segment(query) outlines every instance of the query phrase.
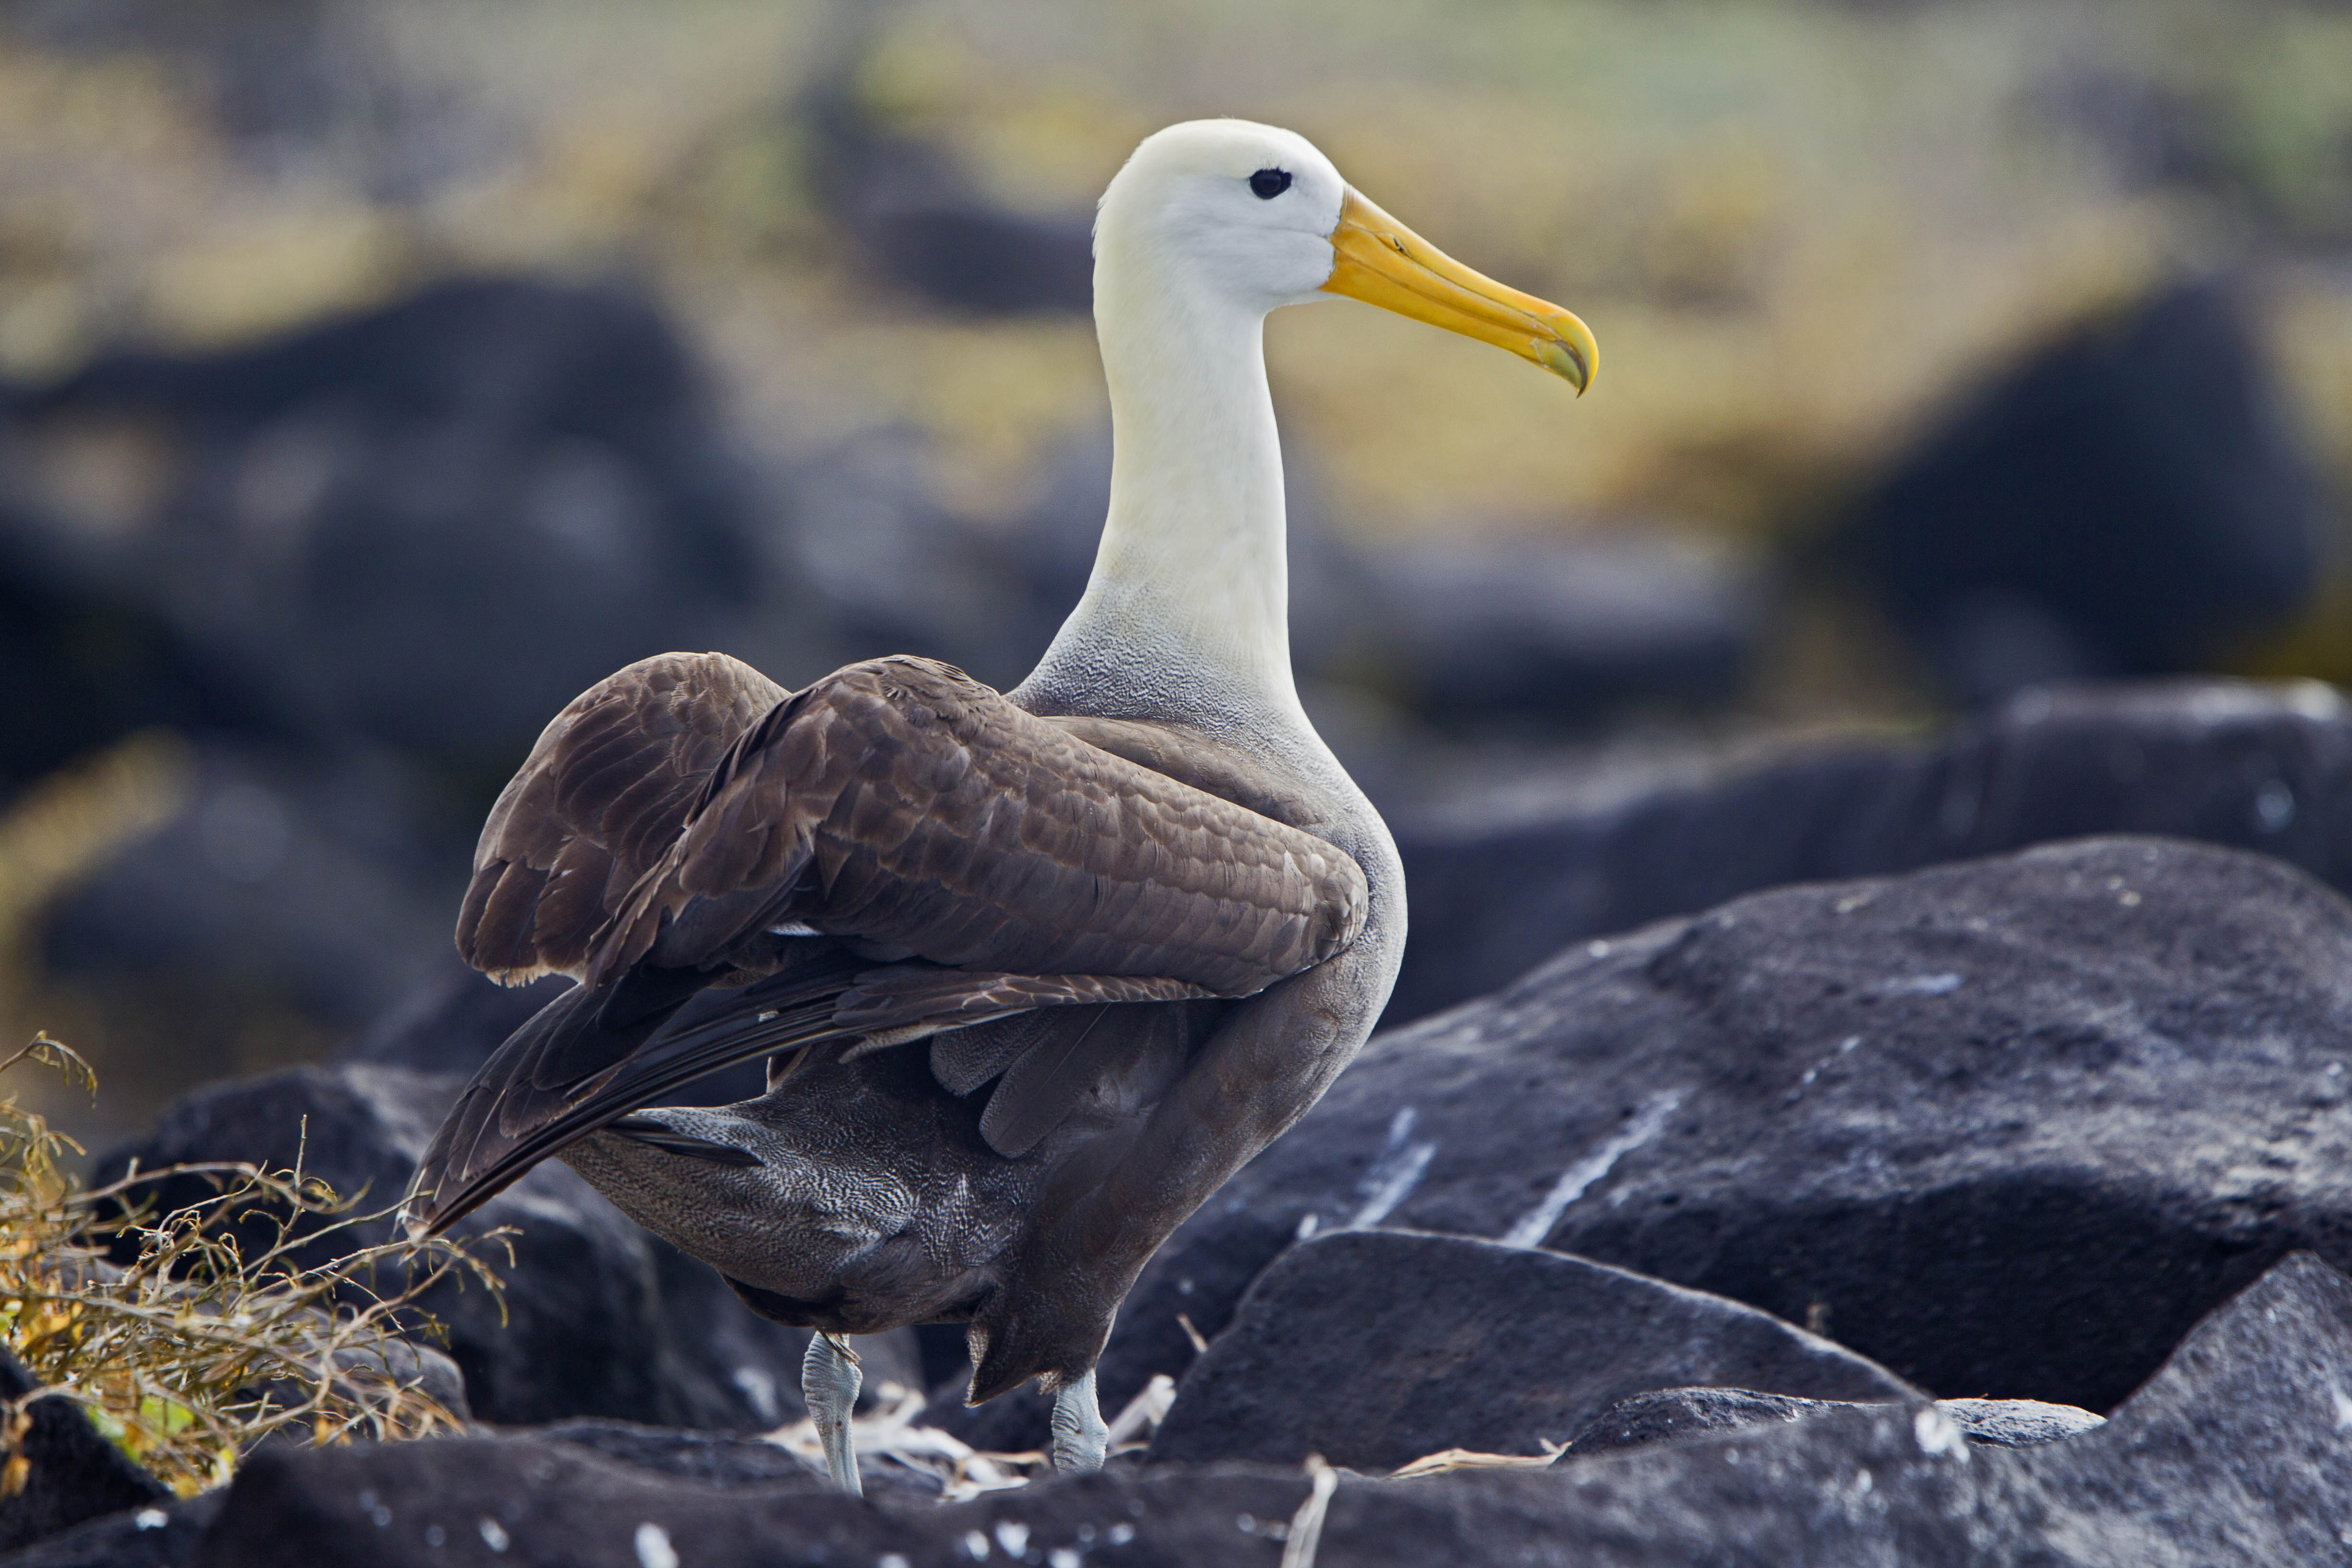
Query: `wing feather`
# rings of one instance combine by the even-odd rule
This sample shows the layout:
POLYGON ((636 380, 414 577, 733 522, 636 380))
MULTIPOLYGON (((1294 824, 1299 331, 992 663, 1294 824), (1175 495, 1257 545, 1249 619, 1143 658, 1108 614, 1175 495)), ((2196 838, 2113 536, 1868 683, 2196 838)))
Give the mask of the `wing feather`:
POLYGON ((1166 976, 1227 996, 1246 995, 1343 950, 1361 927, 1368 896, 1363 874, 1348 855, 1312 835, 1093 745, 1061 725, 1032 716, 950 666, 897 658, 851 666, 802 691, 747 731, 712 773, 699 807, 616 918, 591 963, 591 977, 618 973, 650 952, 666 927, 684 921, 699 931, 698 952, 665 944, 662 962, 715 963, 757 927, 750 921, 699 921, 695 907, 770 889, 776 902, 749 901, 762 921, 787 920, 906 950, 940 965, 1021 973, 1166 976))
POLYGON ((672 846, 715 767, 742 733, 790 695, 745 663, 715 654, 665 654, 630 666, 589 689, 555 716, 497 803, 484 826, 457 933, 460 952, 471 965, 510 985, 553 973, 581 977, 596 939, 642 877, 672 846))

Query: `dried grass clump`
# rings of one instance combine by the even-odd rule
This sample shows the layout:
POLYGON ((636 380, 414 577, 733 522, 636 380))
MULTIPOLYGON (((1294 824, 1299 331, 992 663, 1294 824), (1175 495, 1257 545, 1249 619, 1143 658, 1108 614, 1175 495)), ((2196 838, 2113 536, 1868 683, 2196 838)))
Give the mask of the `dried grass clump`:
MULTIPOLYGON (((365 1213, 299 1168, 274 1171, 242 1163, 186 1164, 131 1173, 100 1187, 84 1187, 64 1166, 80 1149, 12 1096, 0 1100, 0 1339, 43 1386, 24 1400, 0 1402, 0 1497, 22 1490, 29 1469, 22 1447, 33 1399, 70 1398, 117 1445, 182 1496, 226 1481, 240 1457, 270 1437, 319 1443, 425 1436, 463 1424, 423 1387, 425 1368, 407 1336, 439 1330, 414 1306, 423 1292, 455 1276, 497 1289, 497 1277, 461 1246, 442 1240, 362 1245, 326 1263, 302 1263, 323 1237, 387 1220, 391 1210, 365 1213), (141 1207, 142 1191, 163 1178, 199 1177, 212 1194, 162 1213, 141 1207)), ((0 1063, 0 1074, 29 1060, 94 1093, 95 1075, 76 1053, 44 1036, 0 1063)))

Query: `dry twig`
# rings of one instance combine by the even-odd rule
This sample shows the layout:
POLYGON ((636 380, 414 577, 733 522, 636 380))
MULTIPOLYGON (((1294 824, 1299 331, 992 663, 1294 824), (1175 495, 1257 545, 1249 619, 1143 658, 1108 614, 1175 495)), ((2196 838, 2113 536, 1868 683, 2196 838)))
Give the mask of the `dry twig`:
MULTIPOLYGON (((0 1402, 0 1496, 21 1490, 28 1476, 22 1441, 32 1400, 60 1397, 80 1404, 99 1429, 183 1496, 226 1480, 240 1457, 268 1438, 332 1442, 423 1436, 461 1425, 423 1385, 424 1370, 410 1336, 439 1331, 415 1308, 422 1294, 451 1278, 497 1289, 498 1279, 466 1242, 389 1240, 315 1263, 320 1238, 389 1222, 393 1210, 365 1213, 305 1172, 225 1163, 131 1172, 100 1187, 84 1188, 66 1169, 79 1147, 12 1097, 0 1101, 0 1339, 43 1385, 22 1401, 0 1402), (211 1194, 159 1214, 138 1206, 152 1184, 175 1177, 201 1178, 211 1194)), ((0 1063, 0 1074, 26 1061, 48 1067, 95 1093, 95 1076, 78 1054, 44 1036, 0 1063)))

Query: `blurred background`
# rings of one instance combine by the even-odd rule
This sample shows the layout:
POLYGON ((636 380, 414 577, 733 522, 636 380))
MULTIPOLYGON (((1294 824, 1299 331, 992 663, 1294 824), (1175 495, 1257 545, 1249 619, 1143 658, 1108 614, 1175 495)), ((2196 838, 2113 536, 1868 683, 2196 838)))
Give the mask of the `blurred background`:
POLYGON ((1279 313, 1267 336, 1290 475, 1297 658, 1317 721, 1400 828, 1606 799, 1821 737, 1922 735, 2041 681, 2198 671, 2352 678, 2352 9, 2289 0, 1384 0, 733 4, 733 0, 7 0, 0 5, 0 1036, 46 1028, 97 1060, 105 1099, 50 1108, 91 1138, 131 1131, 192 1083, 366 1048, 457 994, 448 934, 482 812, 555 709, 620 664, 665 648, 727 648, 793 685, 862 656, 918 651, 1015 682, 1083 585, 1108 483, 1108 411, 1087 312, 1089 205, 1136 141, 1167 121, 1229 112, 1302 131, 1370 196, 1468 264, 1580 311, 1604 346, 1604 374, 1583 401, 1512 358, 1349 304, 1279 313))

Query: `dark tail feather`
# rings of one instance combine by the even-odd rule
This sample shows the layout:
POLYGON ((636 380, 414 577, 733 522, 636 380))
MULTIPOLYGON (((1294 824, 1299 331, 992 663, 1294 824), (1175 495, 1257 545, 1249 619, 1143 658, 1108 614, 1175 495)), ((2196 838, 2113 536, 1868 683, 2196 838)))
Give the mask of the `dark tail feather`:
POLYGON ((758 1155, 746 1149, 698 1137, 678 1131, 655 1120, 632 1113, 607 1123, 604 1130, 678 1154, 724 1165, 754 1166, 761 1163, 758 1155))
POLYGON ((708 986, 711 976, 705 971, 640 966, 626 973, 604 991, 601 1003, 550 1028, 532 1059, 529 1081, 541 1089, 568 1089, 623 1060, 654 1036, 687 1002, 708 986))
POLYGON ((437 1234, 567 1144, 698 1079, 743 1061, 847 1032, 832 1024, 835 998, 849 982, 845 970, 747 988, 723 1014, 693 1026, 665 1033, 674 1016, 698 990, 676 971, 659 972, 635 986, 639 971, 602 990, 576 987, 535 1014, 484 1064, 443 1123, 418 1166, 408 1205, 411 1226, 437 1234))
POLYGON ((477 1073, 460 1104, 443 1129, 448 1142, 436 1136, 433 1153, 453 1155, 448 1167, 463 1177, 486 1131, 508 1135, 554 1112, 588 1079, 625 1061, 649 1039, 708 982, 698 971, 634 972, 603 990, 579 985, 551 1002, 516 1030, 477 1073))

